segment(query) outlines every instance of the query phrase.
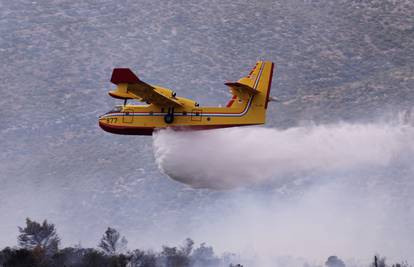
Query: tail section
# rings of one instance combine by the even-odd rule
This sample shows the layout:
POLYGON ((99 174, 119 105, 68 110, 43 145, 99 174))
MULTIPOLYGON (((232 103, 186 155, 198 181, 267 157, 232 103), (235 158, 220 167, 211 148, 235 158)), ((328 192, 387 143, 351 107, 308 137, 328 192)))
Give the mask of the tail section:
POLYGON ((258 61, 254 67, 247 76, 242 78, 236 82, 226 82, 225 84, 231 88, 233 94, 241 99, 246 99, 255 94, 255 100, 256 104, 261 103, 266 110, 267 106, 267 103, 269 100, 270 89, 272 85, 272 81, 273 71, 274 66, 273 62, 267 61, 258 61))
POLYGON ((254 67, 247 76, 240 79, 236 82, 225 82, 231 89, 233 96, 227 107, 242 108, 247 108, 245 119, 245 124, 261 124, 265 123, 267 106, 269 101, 274 65, 274 63, 269 61, 258 61, 254 67))
POLYGON ((267 109, 271 87, 274 67, 274 63, 267 61, 259 61, 256 66, 252 71, 250 75, 250 80, 254 80, 254 89, 260 92, 256 98, 255 96, 255 104, 263 104, 265 109, 267 109))
POLYGON ((236 82, 226 82, 225 84, 232 88, 231 89, 233 94, 241 99, 246 99, 253 95, 255 96, 254 99, 256 106, 263 106, 266 110, 268 104, 271 87, 274 65, 274 63, 269 61, 258 61, 254 67, 247 76, 240 79, 236 82))

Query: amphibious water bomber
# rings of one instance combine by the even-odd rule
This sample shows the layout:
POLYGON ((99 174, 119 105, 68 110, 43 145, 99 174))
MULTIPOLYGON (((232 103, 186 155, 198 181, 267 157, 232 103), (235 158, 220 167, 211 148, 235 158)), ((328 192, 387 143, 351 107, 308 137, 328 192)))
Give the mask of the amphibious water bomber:
POLYGON ((238 126, 257 125, 265 123, 268 102, 274 99, 269 96, 271 88, 274 63, 267 61, 258 61, 248 75, 235 82, 224 82, 230 89, 232 96, 225 107, 200 106, 196 101, 178 96, 173 90, 143 82, 129 68, 115 68, 112 73, 111 82, 117 86, 115 90, 109 92, 109 95, 115 98, 124 100, 124 104, 116 106, 110 111, 99 117, 99 126, 104 130, 110 133, 132 135, 151 135, 155 129, 172 128, 178 130, 203 130, 238 126), (139 105, 127 103, 130 98, 144 103, 139 105))

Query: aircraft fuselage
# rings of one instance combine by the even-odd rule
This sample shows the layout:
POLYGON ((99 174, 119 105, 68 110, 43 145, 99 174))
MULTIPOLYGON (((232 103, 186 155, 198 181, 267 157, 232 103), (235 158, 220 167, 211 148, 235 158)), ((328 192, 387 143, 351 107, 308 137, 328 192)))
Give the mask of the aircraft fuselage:
POLYGON ((119 134, 142 135, 151 135, 155 129, 160 129, 170 127, 177 129, 187 129, 191 130, 212 129, 229 127, 247 125, 255 125, 265 123, 264 116, 259 116, 263 113, 264 105, 252 100, 254 96, 252 96, 247 99, 233 99, 229 102, 228 107, 204 107, 182 108, 177 108, 169 111, 165 108, 158 107, 153 105, 133 105, 117 106, 115 110, 109 112, 103 115, 99 119, 99 124, 102 129, 108 132, 119 134), (170 113, 173 117, 173 122, 166 122, 166 117, 170 113))
POLYGON ((271 86, 274 63, 270 62, 258 61, 249 74, 235 82, 224 83, 231 88, 232 97, 225 107, 220 107, 201 106, 193 100, 176 96, 175 91, 162 87, 148 84, 140 80, 131 70, 118 68, 113 71, 111 82, 117 85, 116 89, 108 93, 111 97, 125 100, 124 105, 117 106, 111 111, 99 117, 99 126, 104 130, 111 133, 137 135, 151 135, 155 129, 173 128, 183 130, 192 130, 211 129, 238 126, 264 124, 271 86), (148 104, 138 105, 126 104, 127 99, 134 99, 148 104))

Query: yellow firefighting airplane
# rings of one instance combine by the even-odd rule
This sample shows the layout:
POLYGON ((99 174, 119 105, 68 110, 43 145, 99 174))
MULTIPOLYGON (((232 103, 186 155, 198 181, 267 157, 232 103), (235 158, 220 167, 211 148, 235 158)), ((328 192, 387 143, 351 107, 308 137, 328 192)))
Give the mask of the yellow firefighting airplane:
POLYGON ((148 84, 140 80, 130 69, 122 68, 115 68, 110 81, 118 86, 115 90, 108 92, 110 96, 124 100, 124 105, 117 106, 109 112, 99 117, 99 127, 108 132, 118 134, 141 135, 151 135, 155 129, 171 127, 175 129, 187 129, 191 130, 220 128, 236 126, 264 124, 267 106, 270 99, 269 94, 271 87, 274 64, 272 62, 258 61, 249 74, 236 82, 226 82, 225 85, 229 86, 233 96, 225 107, 215 107, 201 106, 195 101, 185 98, 176 96, 175 92, 169 89, 158 86, 148 84), (146 105, 127 105, 127 99, 134 99, 146 103, 146 105))

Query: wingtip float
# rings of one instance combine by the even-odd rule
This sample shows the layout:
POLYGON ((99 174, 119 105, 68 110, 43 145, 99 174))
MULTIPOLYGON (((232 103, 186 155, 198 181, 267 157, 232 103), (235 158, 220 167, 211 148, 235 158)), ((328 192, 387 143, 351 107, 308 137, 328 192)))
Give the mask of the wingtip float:
POLYGON ((225 107, 219 107, 201 106, 193 100, 177 96, 175 92, 169 89, 158 86, 148 84, 140 80, 129 68, 117 68, 113 70, 111 82, 117 86, 115 90, 109 92, 109 95, 115 98, 124 100, 124 105, 120 105, 103 115, 99 117, 99 126, 104 130, 111 133, 133 135, 151 135, 155 129, 170 128, 189 130, 198 130, 222 128, 237 126, 265 124, 266 113, 268 102, 272 99, 269 95, 271 88, 274 63, 265 61, 258 61, 249 74, 235 82, 225 82, 232 92, 232 97, 225 107), (132 105, 126 103, 130 98, 145 103, 144 105, 132 105))

